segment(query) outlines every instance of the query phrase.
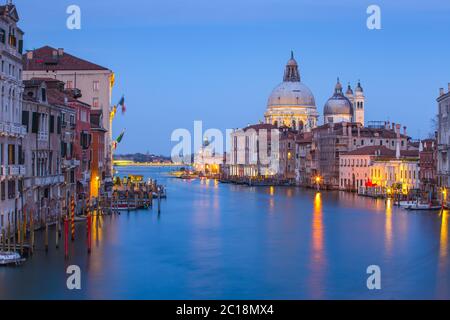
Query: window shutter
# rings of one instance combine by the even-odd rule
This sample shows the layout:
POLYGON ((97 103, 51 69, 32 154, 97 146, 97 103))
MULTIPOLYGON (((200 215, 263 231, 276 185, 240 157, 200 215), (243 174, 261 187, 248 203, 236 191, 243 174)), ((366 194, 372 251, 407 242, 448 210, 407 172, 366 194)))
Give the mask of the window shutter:
POLYGON ((61 125, 62 125, 61 118, 59 115, 57 118, 57 134, 61 134, 61 128, 62 130, 61 125))
POLYGON ((49 129, 50 133, 54 133, 54 120, 55 120, 53 115, 50 115, 50 127, 49 129))
POLYGON ((39 113, 35 112, 33 112, 32 119, 32 133, 38 133, 39 129, 39 113))
POLYGON ((19 40, 18 47, 18 51, 21 55, 23 52, 23 40, 19 40))
POLYGON ((29 111, 22 111, 22 125, 26 126, 26 129, 28 133, 29 131, 29 111))

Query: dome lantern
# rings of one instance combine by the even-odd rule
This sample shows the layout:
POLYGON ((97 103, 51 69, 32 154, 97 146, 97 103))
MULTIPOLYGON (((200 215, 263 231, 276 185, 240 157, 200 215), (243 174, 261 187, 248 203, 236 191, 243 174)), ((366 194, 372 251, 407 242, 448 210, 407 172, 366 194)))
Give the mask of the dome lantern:
POLYGON ((298 68, 298 65, 294 57, 294 54, 292 50, 291 52, 291 57, 286 66, 283 79, 284 82, 301 82, 300 75, 298 68))

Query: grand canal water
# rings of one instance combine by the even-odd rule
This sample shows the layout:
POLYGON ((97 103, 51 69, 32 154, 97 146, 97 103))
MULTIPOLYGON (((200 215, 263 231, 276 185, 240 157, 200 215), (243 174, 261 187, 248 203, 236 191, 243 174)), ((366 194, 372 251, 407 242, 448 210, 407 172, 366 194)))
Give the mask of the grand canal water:
POLYGON ((187 181, 169 178, 163 168, 120 168, 120 174, 133 173, 155 178, 167 186, 168 199, 162 202, 161 215, 154 209, 103 217, 94 231, 92 254, 88 257, 84 240, 85 228, 83 223, 77 225, 77 241, 70 245, 70 260, 64 260, 63 250, 54 248, 54 229, 50 241, 50 251, 45 254, 42 234, 37 237, 36 254, 20 267, 0 268, 0 299, 22 298, 27 299, 320 299, 450 299, 450 284, 449 213, 424 212, 409 213, 384 202, 339 192, 323 192, 319 194, 311 190, 282 187, 252 188, 218 183, 213 180, 187 181), (82 273, 82 289, 70 291, 66 286, 66 267, 73 264, 79 265, 82 273), (377 264, 381 269, 381 291, 371 291, 366 288, 366 267, 377 264))

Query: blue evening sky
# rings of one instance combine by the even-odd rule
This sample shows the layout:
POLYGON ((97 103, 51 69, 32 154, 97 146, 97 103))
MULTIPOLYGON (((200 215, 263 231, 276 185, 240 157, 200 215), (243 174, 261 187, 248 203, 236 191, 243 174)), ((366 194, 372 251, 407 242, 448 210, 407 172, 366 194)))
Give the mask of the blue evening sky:
POLYGON ((171 132, 178 127, 193 130, 193 120, 203 120, 204 128, 235 128, 263 120, 268 94, 282 79, 284 66, 292 49, 299 64, 302 80, 313 91, 320 114, 326 101, 331 95, 338 75, 345 86, 351 81, 353 88, 359 78, 366 93, 366 120, 388 120, 406 125, 413 138, 426 137, 431 130, 431 119, 437 111, 436 100, 439 87, 446 87, 450 79, 450 2, 439 0, 380 1, 348 0, 333 1, 305 0, 102 0, 15 0, 21 18, 20 25, 25 32, 25 49, 32 49, 47 45, 64 48, 68 52, 110 68, 117 74, 113 97, 116 102, 123 93, 126 97, 127 113, 123 116, 118 114, 114 123, 114 137, 125 127, 127 132, 117 152, 145 152, 169 154, 173 144, 170 140, 171 132), (82 12, 82 29, 73 31, 66 29, 66 8, 72 4, 80 5, 82 12), (367 30, 366 25, 366 10, 369 4, 378 4, 382 11, 382 30, 367 30))

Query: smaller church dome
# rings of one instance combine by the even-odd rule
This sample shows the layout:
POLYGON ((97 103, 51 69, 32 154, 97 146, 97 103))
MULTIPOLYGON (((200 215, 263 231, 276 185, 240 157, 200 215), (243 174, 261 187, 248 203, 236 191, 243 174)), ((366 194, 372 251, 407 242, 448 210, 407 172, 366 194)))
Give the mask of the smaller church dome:
POLYGON ((350 83, 349 83, 347 88, 346 95, 353 95, 353 91, 351 87, 350 83))
POLYGON ((347 115, 351 116, 353 113, 353 109, 352 104, 348 98, 343 95, 342 90, 342 86, 338 79, 337 83, 335 87, 335 92, 333 96, 329 98, 324 107, 324 116, 333 115, 347 115))
POLYGON ((363 91, 363 87, 362 89, 361 84, 359 80, 356 88, 355 91, 358 92, 362 93, 363 91))

